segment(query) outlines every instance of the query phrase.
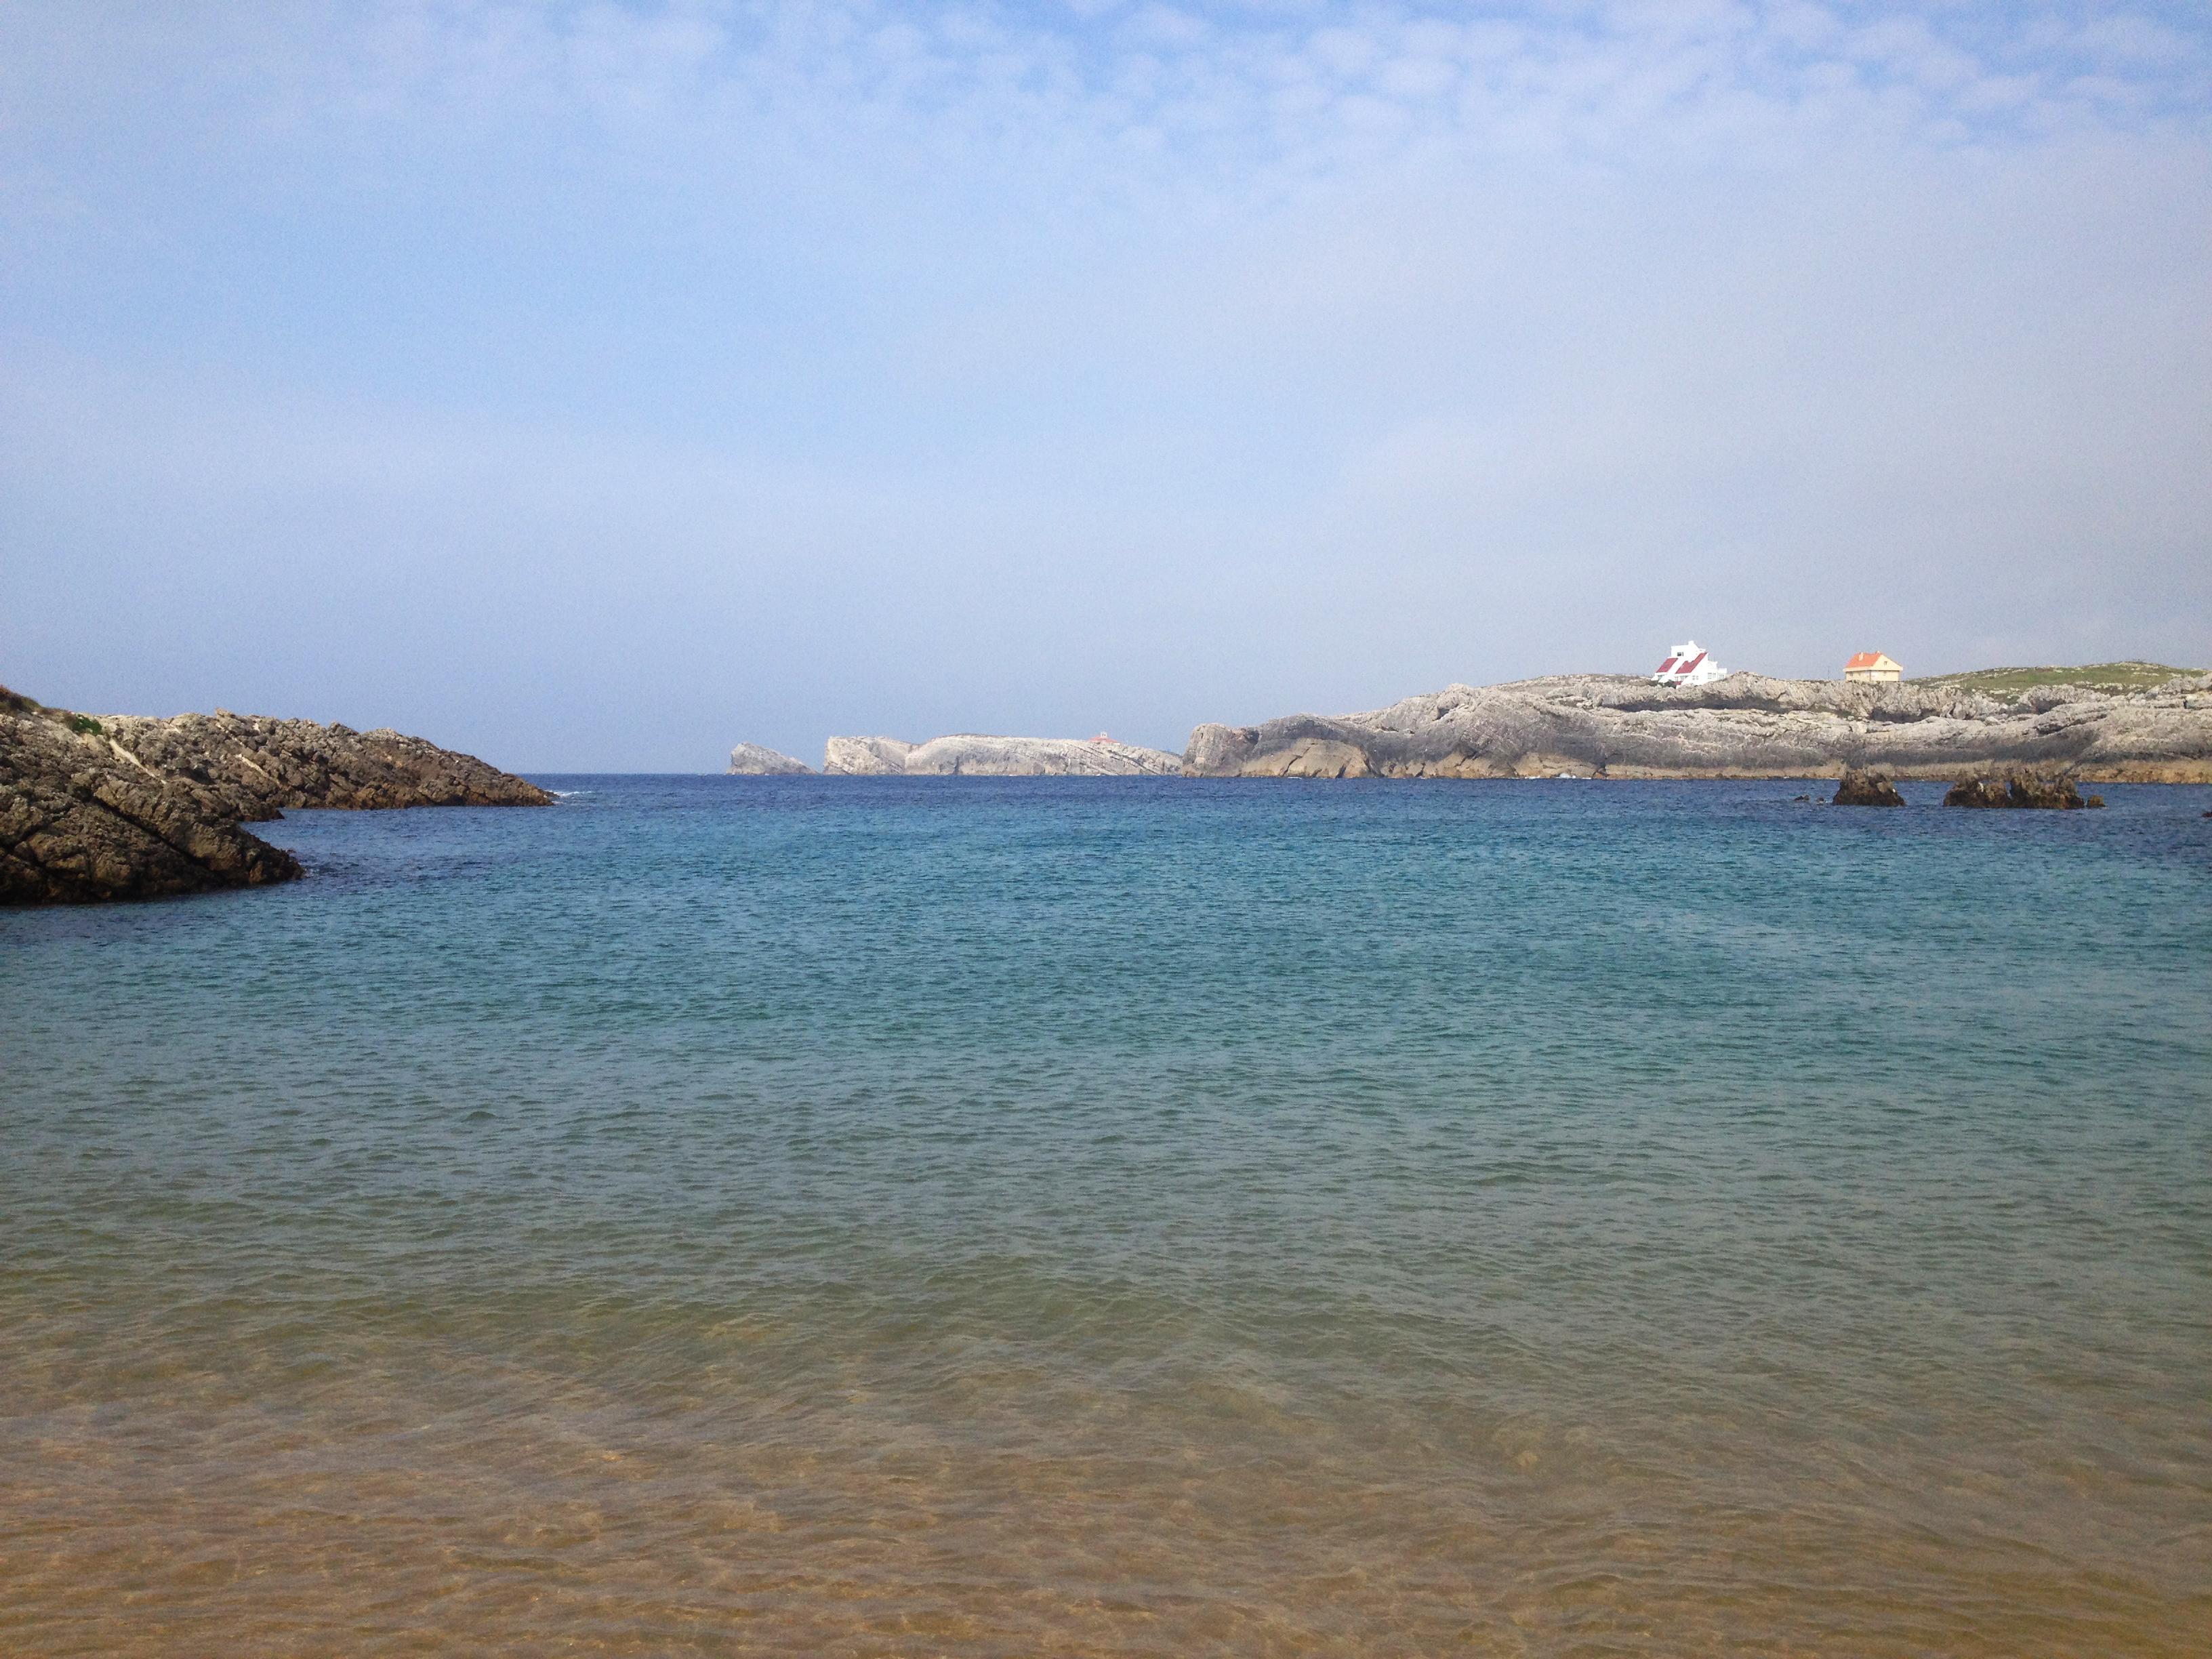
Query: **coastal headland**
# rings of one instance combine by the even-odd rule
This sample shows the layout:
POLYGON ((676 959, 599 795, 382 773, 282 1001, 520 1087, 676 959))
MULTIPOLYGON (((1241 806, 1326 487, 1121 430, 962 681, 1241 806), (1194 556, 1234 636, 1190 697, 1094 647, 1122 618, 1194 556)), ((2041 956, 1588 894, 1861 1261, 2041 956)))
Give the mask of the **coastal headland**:
POLYGON ((1326 779, 1547 777, 1563 775, 1620 779, 1808 778, 1870 769, 1894 778, 1949 779, 1988 765, 2063 765, 2085 781, 2212 782, 2212 675, 2180 676, 2140 690, 2044 684, 2005 697, 1954 681, 1871 684, 1736 673, 1704 685, 1666 686, 1642 677, 1569 674, 1480 688, 1456 684, 1369 712, 1337 715, 1291 714, 1253 726, 1201 725, 1194 731, 1181 768, 1185 776, 1326 779))
POLYGON ((827 742, 823 770, 825 775, 992 776, 1176 776, 1185 770, 1183 758, 1169 752, 1102 737, 1091 739, 1029 738, 963 733, 939 737, 918 744, 883 737, 831 737, 827 742))
POLYGON ((811 775, 812 769, 794 757, 757 744, 742 742, 732 747, 726 771, 728 775, 778 776, 811 775))
POLYGON ((0 904, 45 903, 147 898, 283 882, 304 873, 295 858, 240 829, 241 823, 279 818, 287 808, 392 809, 426 805, 531 805, 551 804, 550 794, 482 761, 388 729, 362 732, 342 725, 218 714, 166 717, 91 715, 49 708, 0 687, 0 904))

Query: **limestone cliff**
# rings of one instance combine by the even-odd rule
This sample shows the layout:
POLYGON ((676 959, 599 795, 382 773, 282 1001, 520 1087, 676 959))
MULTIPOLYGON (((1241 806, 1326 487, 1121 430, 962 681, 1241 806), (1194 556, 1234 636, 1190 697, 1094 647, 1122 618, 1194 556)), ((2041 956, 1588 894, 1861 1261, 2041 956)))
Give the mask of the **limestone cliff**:
POLYGON ((2148 690, 2118 693, 2079 687, 2043 687, 2004 702, 1960 686, 1779 680, 1740 672, 1701 687, 1664 687, 1632 676, 1560 676, 1478 689, 1458 684, 1373 712, 1336 716, 1291 715, 1251 726, 1200 726, 1193 733, 1182 767, 1187 775, 1325 778, 1548 776, 1562 773, 1625 778, 1802 777, 1873 768, 1893 778, 1947 778, 1990 763, 2063 763, 2086 781, 2212 781, 2212 675, 2178 678, 2148 690))
POLYGON ((759 744, 742 742, 732 748, 726 775, 766 776, 786 775, 811 775, 811 769, 796 758, 759 744))
POLYGON ((1168 752, 1109 739, 1042 738, 956 733, 915 744, 889 738, 838 737, 829 739, 823 769, 825 775, 973 776, 1176 776, 1184 770, 1182 759, 1168 752))
POLYGON ((388 730, 361 733, 342 726, 233 716, 94 717, 48 708, 0 687, 0 903, 65 902, 144 898, 288 881, 302 873, 295 858, 238 828, 240 821, 280 817, 283 808, 550 804, 550 794, 479 761, 388 730))
POLYGON ((886 737, 832 737, 827 740, 822 772, 826 775, 897 775, 904 773, 906 757, 917 745, 886 737))

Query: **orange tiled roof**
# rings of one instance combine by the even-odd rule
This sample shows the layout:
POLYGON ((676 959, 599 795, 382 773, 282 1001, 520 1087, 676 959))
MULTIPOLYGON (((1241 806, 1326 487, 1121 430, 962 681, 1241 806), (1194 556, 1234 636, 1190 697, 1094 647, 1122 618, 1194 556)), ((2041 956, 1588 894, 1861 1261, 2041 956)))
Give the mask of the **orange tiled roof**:
POLYGON ((1875 666, 1883 660, 1883 653, 1874 652, 1862 652, 1853 655, 1846 664, 1847 669, 1866 668, 1875 666))

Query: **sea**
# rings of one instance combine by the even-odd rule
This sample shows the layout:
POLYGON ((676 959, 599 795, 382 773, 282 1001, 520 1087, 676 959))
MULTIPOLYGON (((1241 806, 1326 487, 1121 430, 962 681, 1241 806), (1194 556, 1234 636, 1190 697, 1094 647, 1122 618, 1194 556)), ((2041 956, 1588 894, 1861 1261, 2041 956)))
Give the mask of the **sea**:
POLYGON ((297 884, 151 904, 0 913, 0 1654, 21 1655, 1468 1655, 2203 1656, 2212 1632, 2212 789, 2105 785, 2103 812, 1957 811, 1910 782, 1904 810, 1830 808, 1814 782, 1352 781, 553 777, 554 808, 297 813, 258 829, 308 866, 297 884))

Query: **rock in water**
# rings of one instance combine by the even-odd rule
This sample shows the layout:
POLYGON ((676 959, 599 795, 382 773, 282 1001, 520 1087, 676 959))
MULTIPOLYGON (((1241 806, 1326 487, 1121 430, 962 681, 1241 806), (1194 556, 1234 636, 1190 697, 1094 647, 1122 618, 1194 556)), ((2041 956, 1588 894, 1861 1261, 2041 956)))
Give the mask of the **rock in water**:
POLYGON ((1846 770, 1840 781, 1831 804, 1838 805, 1903 806, 1905 803, 1893 782, 1887 779, 1856 770, 1846 770))
POLYGON ((2009 702, 1954 685, 1782 680, 1741 672, 1701 686, 1667 686, 1626 676, 1561 676, 1489 687, 1456 685, 1365 714, 1286 716, 1249 726, 1199 726, 1183 757, 1187 775, 1216 777, 1549 777, 1565 770, 1615 778, 1806 777, 1854 769, 1899 778, 1952 779, 1978 763, 2067 765, 2082 777, 2123 781, 2212 782, 2212 677, 2180 678, 2145 690, 2107 691, 2076 686, 2039 686, 2009 702))
POLYGON ((287 807, 380 808, 436 805, 546 805, 552 796, 479 760, 386 729, 362 734, 340 725, 216 714, 173 717, 88 716, 50 708, 0 688, 0 902, 33 903, 146 898, 290 880, 303 873, 295 859, 239 829, 240 821, 277 818, 287 807))
POLYGON ((0 688, 0 904, 58 903, 155 897, 290 881, 303 872, 294 857, 240 830, 230 800, 191 780, 154 770, 118 750, 98 720, 50 710, 0 688))
POLYGON ((2061 810, 2079 810, 2086 805, 2073 777, 2015 776, 2008 781, 2007 792, 2011 806, 2017 808, 2061 810))
MULTIPOLYGON (((2072 776, 2065 774, 2023 770, 2012 772, 1991 772, 1960 780, 1947 793, 1943 804, 1948 807, 2071 810, 2086 806, 2072 776)), ((2097 805, 2102 805, 2101 798, 2092 798, 2097 805)))
POLYGON ((1948 807, 2002 808, 2010 805, 2003 783, 1980 778, 1963 779, 1954 785, 1947 793, 1942 804, 1948 807))
POLYGON ((811 769, 795 758, 762 745, 740 742, 730 752, 727 775, 811 775, 811 769))
POLYGON ((1184 770, 1182 758, 1167 752, 1111 739, 1042 738, 957 733, 916 744, 884 738, 831 738, 825 751, 823 774, 955 776, 1176 776, 1184 770))

